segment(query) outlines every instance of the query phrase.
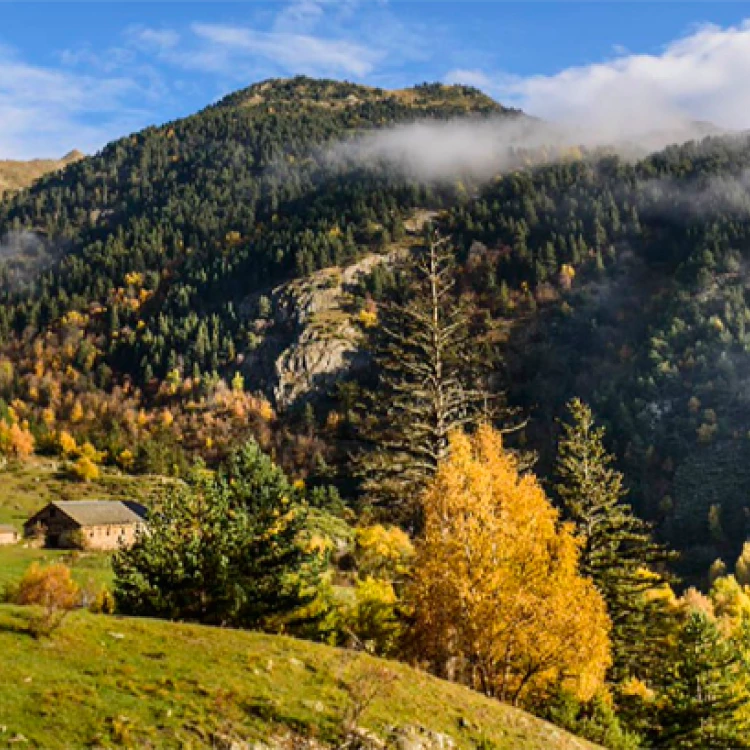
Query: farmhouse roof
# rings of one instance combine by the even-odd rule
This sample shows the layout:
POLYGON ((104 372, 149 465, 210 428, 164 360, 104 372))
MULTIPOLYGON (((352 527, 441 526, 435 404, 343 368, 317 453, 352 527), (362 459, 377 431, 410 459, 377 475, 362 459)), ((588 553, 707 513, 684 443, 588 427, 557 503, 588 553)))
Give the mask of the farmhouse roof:
POLYGON ((1 524, 0 525, 0 534, 9 533, 17 533, 17 531, 15 527, 11 525, 1 524))
POLYGON ((92 526, 140 524, 143 519, 124 503, 119 501, 59 501, 50 504, 83 527, 92 526))

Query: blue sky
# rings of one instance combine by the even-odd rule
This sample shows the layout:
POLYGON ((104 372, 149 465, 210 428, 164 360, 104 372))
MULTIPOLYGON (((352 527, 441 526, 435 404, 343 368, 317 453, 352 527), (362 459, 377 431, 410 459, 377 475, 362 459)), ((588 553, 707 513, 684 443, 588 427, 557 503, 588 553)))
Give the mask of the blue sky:
POLYGON ((303 74, 340 78, 385 87, 402 87, 427 80, 472 82, 500 100, 547 118, 576 120, 599 108, 611 119, 683 113, 728 127, 750 126, 750 3, 553 2, 416 2, 349 0, 295 0, 291 2, 45 3, 0 3, 0 159, 61 155, 73 147, 92 152, 119 135, 192 113, 226 93, 265 78, 303 74))

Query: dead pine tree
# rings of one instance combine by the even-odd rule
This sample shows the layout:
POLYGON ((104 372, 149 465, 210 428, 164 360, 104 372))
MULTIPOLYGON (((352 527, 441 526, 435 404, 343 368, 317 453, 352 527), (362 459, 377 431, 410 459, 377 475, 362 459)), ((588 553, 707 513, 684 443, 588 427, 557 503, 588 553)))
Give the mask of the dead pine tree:
POLYGON ((470 429, 480 421, 495 421, 504 401, 501 394, 490 394, 488 384, 493 362, 485 344, 485 331, 477 330, 473 323, 470 309, 457 292, 457 272, 454 249, 448 239, 428 228, 424 245, 402 259, 399 271, 404 282, 402 293, 380 306, 380 324, 373 337, 372 353, 377 382, 363 404, 360 435, 365 446, 357 461, 365 495, 374 506, 411 528, 419 527, 419 494, 448 453, 448 436, 455 429, 470 429))

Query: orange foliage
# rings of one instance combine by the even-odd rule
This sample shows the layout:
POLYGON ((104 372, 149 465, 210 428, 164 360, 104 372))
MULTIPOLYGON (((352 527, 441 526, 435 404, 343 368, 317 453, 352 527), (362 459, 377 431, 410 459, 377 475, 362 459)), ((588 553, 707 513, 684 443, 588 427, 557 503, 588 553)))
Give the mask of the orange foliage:
POLYGON ((43 607, 43 612, 29 621, 29 630, 36 636, 48 635, 61 624, 66 614, 80 603, 80 593, 78 585, 72 580, 70 568, 60 563, 43 566, 33 562, 24 575, 14 593, 13 600, 16 604, 43 607))
POLYGON ((527 703, 539 700, 560 683, 585 700, 600 690, 610 661, 609 624, 604 603, 591 582, 578 573, 578 546, 570 528, 559 523, 558 515, 533 475, 520 476, 514 458, 503 450, 501 435, 484 425, 473 438, 458 432, 451 437, 451 451, 424 496, 424 537, 418 548, 411 598, 415 609, 417 652, 437 670, 504 700, 527 703))
POLYGON ((33 436, 29 430, 27 423, 19 424, 12 409, 10 411, 10 422, 0 419, 0 454, 14 458, 23 459, 33 454, 35 446, 35 441, 33 436))

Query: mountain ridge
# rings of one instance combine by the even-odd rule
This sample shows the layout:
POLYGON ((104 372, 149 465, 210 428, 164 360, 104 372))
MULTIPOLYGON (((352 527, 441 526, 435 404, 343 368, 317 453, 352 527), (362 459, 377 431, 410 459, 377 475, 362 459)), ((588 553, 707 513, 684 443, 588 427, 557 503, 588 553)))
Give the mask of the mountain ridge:
POLYGON ((5 160, 0 160, 0 198, 6 193, 26 188, 45 175, 49 173, 58 171, 85 158, 84 154, 77 150, 73 150, 59 159, 5 160))

